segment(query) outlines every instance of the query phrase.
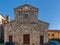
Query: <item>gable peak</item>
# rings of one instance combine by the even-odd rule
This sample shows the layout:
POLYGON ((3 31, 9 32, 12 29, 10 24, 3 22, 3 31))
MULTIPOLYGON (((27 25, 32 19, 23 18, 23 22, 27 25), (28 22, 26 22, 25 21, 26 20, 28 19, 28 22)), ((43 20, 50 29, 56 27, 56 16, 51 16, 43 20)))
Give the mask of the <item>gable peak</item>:
POLYGON ((39 9, 29 4, 25 4, 23 5, 22 5, 14 9, 19 9, 19 8, 27 6, 32 8, 39 9))

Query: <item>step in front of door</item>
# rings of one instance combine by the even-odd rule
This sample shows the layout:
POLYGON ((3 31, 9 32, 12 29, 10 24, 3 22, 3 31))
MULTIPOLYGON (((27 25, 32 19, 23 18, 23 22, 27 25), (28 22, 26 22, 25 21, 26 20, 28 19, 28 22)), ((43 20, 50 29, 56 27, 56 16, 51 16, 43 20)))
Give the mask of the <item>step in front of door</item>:
POLYGON ((22 44, 25 45, 31 45, 29 44, 22 44))

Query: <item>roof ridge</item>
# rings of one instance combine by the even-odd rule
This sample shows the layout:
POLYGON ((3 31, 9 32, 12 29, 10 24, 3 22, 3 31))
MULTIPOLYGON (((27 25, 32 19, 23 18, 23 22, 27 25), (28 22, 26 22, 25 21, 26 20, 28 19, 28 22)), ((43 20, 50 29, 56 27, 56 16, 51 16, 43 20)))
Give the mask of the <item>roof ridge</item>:
POLYGON ((50 31, 60 31, 60 30, 47 30, 50 31))
POLYGON ((14 9, 19 8, 25 6, 30 6, 34 8, 38 9, 38 8, 29 4, 24 4, 22 5, 17 7, 14 9))
POLYGON ((5 18, 2 14, 1 12, 0 15, 5 18))
POLYGON ((37 20, 44 23, 49 24, 49 23, 41 20, 37 20))

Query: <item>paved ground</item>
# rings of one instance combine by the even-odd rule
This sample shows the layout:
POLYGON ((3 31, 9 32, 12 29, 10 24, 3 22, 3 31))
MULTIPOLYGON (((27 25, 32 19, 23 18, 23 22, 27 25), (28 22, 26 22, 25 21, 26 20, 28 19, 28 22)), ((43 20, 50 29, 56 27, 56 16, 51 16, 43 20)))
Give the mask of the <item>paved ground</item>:
POLYGON ((0 44, 0 45, 4 45, 5 44, 0 44))

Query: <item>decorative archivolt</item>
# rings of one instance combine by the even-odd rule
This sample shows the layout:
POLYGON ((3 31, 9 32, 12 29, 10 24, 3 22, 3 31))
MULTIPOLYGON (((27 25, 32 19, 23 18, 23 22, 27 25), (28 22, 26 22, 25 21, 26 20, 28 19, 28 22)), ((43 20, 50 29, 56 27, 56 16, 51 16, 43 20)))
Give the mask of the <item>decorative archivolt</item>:
POLYGON ((29 26, 25 25, 21 25, 21 29, 24 30, 29 30, 29 26))

